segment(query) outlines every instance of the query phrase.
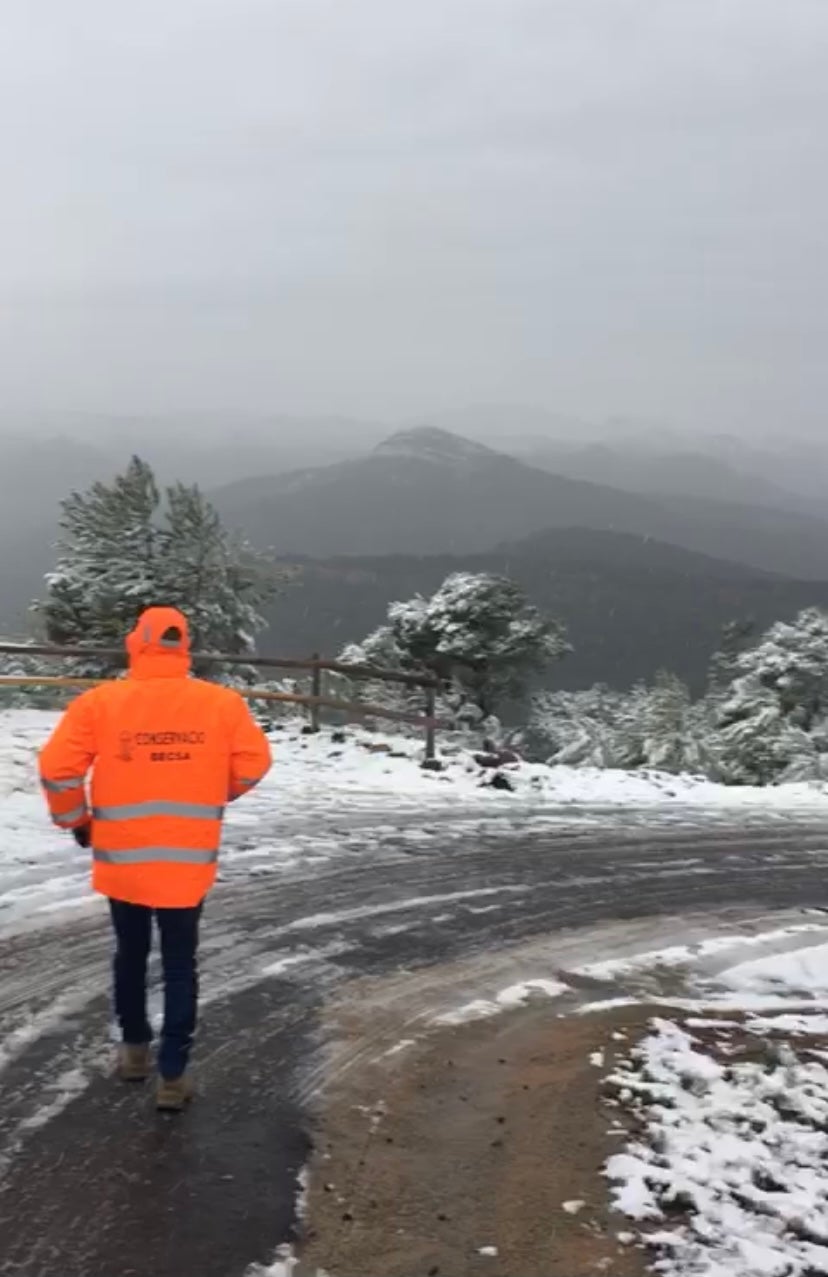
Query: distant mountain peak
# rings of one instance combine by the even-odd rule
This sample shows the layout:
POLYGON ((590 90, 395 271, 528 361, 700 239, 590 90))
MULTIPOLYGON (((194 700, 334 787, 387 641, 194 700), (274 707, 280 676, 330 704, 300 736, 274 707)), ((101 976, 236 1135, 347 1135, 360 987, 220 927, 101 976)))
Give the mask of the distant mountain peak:
POLYGON ((389 437, 375 448, 375 455, 412 458, 443 464, 456 464, 499 455, 490 448, 443 429, 435 427, 424 426, 402 430, 389 437))

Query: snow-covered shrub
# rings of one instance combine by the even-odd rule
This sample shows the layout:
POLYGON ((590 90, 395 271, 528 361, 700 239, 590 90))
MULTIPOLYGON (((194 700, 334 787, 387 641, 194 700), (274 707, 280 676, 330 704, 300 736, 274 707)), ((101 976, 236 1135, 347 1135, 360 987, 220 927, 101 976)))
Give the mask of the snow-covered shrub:
MULTIPOLYGON (((31 708, 52 709, 64 705, 71 696, 78 694, 72 690, 34 684, 21 686, 7 685, 0 685, 0 710, 12 708, 31 708)), ((13 678, 26 677, 34 677, 45 674, 52 675, 61 672, 41 658, 21 652, 13 654, 0 654, 0 675, 13 678)))
MULTIPOLYGON (((342 699, 359 701, 402 712, 423 713, 426 694, 422 689, 379 680, 362 679, 354 680, 328 675, 327 688, 342 699)), ((417 673, 426 671, 413 668, 406 654, 398 644, 391 628, 387 625, 380 627, 367 636, 362 642, 349 644, 341 652, 338 659, 348 664, 370 666, 382 669, 417 673)))
POLYGON ((707 722, 703 707, 693 704, 687 687, 672 674, 659 673, 652 688, 640 683, 625 693, 600 685, 582 692, 542 692, 533 697, 529 720, 520 740, 528 757, 566 765, 626 769, 652 768, 675 773, 704 770, 707 756, 705 741, 707 722))
POLYGON ((592 688, 577 692, 540 692, 532 697, 527 725, 518 739, 528 758, 575 766, 636 768, 643 763, 641 731, 635 720, 639 717, 629 713, 635 691, 627 695, 602 685, 597 685, 592 688), (622 731, 622 723, 626 718, 628 731, 622 731))

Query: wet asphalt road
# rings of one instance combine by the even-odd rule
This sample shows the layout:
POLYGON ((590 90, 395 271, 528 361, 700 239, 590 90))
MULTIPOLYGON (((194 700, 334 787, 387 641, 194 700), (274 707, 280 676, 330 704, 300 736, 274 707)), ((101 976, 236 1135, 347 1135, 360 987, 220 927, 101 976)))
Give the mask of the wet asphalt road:
POLYGON ((773 816, 771 824, 735 827, 645 816, 527 834, 514 825, 453 842, 388 846, 380 857, 356 850, 300 873, 230 880, 211 897, 204 923, 202 957, 204 1005, 197 1060, 202 1096, 185 1117, 156 1116, 148 1088, 122 1088, 108 1077, 107 923, 102 910, 0 941, 0 1273, 40 1277, 241 1277, 251 1264, 270 1262, 277 1246, 293 1237, 297 1176, 309 1152, 309 1111, 324 1089, 326 1061, 320 1013, 326 999, 357 977, 432 966, 569 928, 628 918, 739 906, 812 908, 828 904, 828 828, 773 816))

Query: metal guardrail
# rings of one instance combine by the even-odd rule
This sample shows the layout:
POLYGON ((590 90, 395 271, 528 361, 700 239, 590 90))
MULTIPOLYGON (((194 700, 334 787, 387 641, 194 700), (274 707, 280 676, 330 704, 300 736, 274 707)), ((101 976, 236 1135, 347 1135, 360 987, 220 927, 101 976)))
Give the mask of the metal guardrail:
MULTIPOLYGON (((322 711, 327 709, 351 718, 381 718, 418 727, 424 731, 426 760, 433 760, 436 755, 436 734, 442 723, 436 718, 436 692, 439 685, 435 679, 404 672, 327 660, 315 655, 307 660, 284 658, 197 653, 193 655, 193 662, 246 666, 311 672, 310 694, 278 692, 267 689, 238 689, 245 699, 302 705, 309 710, 311 729, 320 730, 322 711), (332 672, 357 681, 386 682, 411 687, 421 687, 425 694, 424 714, 417 714, 358 701, 348 701, 323 695, 322 677, 325 672, 332 672)), ((49 659, 98 659, 126 665, 124 649, 65 647, 43 644, 0 643, 0 653, 25 657, 39 656, 49 659)), ((0 676, 0 687, 45 686, 82 689, 97 686, 106 680, 55 675, 0 676)))

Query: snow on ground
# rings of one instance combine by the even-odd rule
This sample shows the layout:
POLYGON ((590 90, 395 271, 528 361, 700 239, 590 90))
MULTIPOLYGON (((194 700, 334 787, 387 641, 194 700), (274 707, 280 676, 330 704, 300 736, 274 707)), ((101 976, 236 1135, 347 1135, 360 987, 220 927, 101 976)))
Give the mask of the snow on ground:
POLYGON ((788 998, 816 998, 828 1000, 828 943, 748 961, 727 969, 717 977, 719 983, 738 993, 777 995, 781 993, 788 998))
MULTIPOLYGON (((549 767, 518 762, 495 769, 481 767, 471 752, 445 740, 442 772, 421 769, 421 741, 349 726, 342 739, 329 728, 316 736, 303 736, 301 720, 289 720, 273 730, 274 768, 262 786, 228 810, 220 873, 222 880, 273 872, 312 872, 314 864, 381 845, 386 848, 439 838, 444 842, 486 822, 508 820, 525 832, 527 818, 541 823, 593 823, 638 809, 696 816, 703 812, 743 812, 745 819, 762 819, 774 813, 828 814, 828 788, 794 784, 771 790, 726 789, 698 778, 549 767), (490 782, 498 774, 512 790, 495 789, 490 782)), ((88 904, 88 855, 49 824, 37 782, 36 754, 56 720, 56 714, 35 710, 0 711, 0 798, 4 807, 0 846, 0 926, 30 916, 88 904)))
POLYGON ((499 991, 490 999, 479 998, 434 1018, 433 1023, 439 1026, 455 1026, 495 1016, 505 1011, 528 1005, 530 1001, 539 996, 550 998, 557 998, 569 991, 568 986, 559 980, 540 978, 535 978, 509 986, 499 991))
POLYGON ((293 722, 273 735, 275 766, 269 782, 303 807, 309 799, 317 808, 320 804, 337 807, 374 805, 379 798, 392 799, 396 811, 419 813, 429 808, 472 807, 478 812, 528 809, 536 814, 578 804, 592 808, 666 805, 819 811, 828 815, 828 785, 793 784, 770 789, 724 787, 695 776, 674 776, 656 772, 629 772, 558 767, 520 762, 495 768, 481 767, 472 751, 450 744, 441 753, 442 772, 421 770, 422 744, 412 738, 348 727, 344 743, 335 743, 327 729, 317 736, 300 736, 301 723, 293 722), (511 785, 512 792, 504 792, 490 783, 497 774, 511 785))
MULTIPOLYGON (((244 1277, 292 1277, 300 1262, 292 1246, 286 1244, 278 1248, 277 1255, 272 1264, 265 1266, 254 1264, 247 1269, 244 1277)), ((324 1271, 318 1269, 312 1274, 308 1272, 306 1277, 328 1277, 324 1271)))
MULTIPOLYGON (((654 1019, 649 1032, 607 1079, 612 1101, 635 1119, 635 1137, 605 1166, 616 1207, 637 1223, 640 1232, 619 1235, 650 1246, 656 1269, 670 1277, 809 1277, 828 1272, 828 922, 796 922, 794 913, 756 920, 759 929, 731 928, 704 935, 685 927, 688 943, 633 951, 599 963, 549 961, 547 973, 563 979, 528 979, 468 1003, 430 1023, 460 1024, 519 1005, 534 994, 560 998, 559 1007, 581 1011, 661 1002, 665 1016, 654 1019), (619 996, 573 1008, 580 980, 612 982, 619 996)), ((589 1063, 604 1071, 609 1051, 592 1052, 589 1063)), ((614 1031, 613 1043, 626 1041, 626 1034, 614 1031)))
MULTIPOLYGON (((573 974, 592 980, 616 980, 647 970, 683 968, 691 972, 728 953, 741 948, 770 947, 777 945, 794 945, 794 952, 790 956, 793 962, 803 961, 811 938, 819 938, 828 935, 828 924, 812 922, 760 931, 753 935, 728 933, 706 937, 693 944, 681 944, 587 964, 578 967, 573 974)), ((757 960, 742 963, 719 973, 716 981, 725 987, 746 990, 751 971, 755 968, 754 981, 759 982, 761 972, 766 972, 766 981, 783 955, 773 953, 757 960)), ((825 973, 825 991, 828 995, 828 969, 825 973)))
MULTIPOLYGON (((663 1270, 672 1277, 799 1277, 828 1270, 828 1133, 828 1075, 823 1054, 806 1046, 799 1054, 777 1049, 775 1067, 716 1059, 683 1028, 661 1019, 638 1050, 636 1069, 622 1074, 624 1096, 640 1113, 644 1135, 608 1166, 620 1206, 639 1220, 653 1214, 663 1270), (693 1206, 689 1213, 669 1222, 672 1211, 693 1206)), ((229 809, 220 873, 224 879, 273 872, 313 872, 315 864, 345 855, 440 837, 440 845, 489 819, 507 818, 524 835, 530 822, 594 820, 602 810, 617 822, 621 810, 668 808, 694 819, 709 809, 761 819, 772 812, 828 815, 828 790, 796 784, 771 790, 726 789, 697 778, 566 769, 520 764, 500 768, 513 790, 491 788, 492 770, 480 767, 469 752, 456 748, 440 773, 421 770, 418 742, 350 727, 341 741, 329 730, 307 738, 296 721, 273 731, 274 768, 260 788, 229 809)), ((648 966, 683 972, 697 964, 705 968, 688 1007, 701 1015, 708 1006, 751 1004, 746 1026, 755 1033, 794 1038, 825 1031, 825 1018, 808 1017, 807 1009, 828 1011, 828 946, 824 921, 764 934, 764 942, 783 946, 786 952, 745 956, 737 947, 754 943, 750 937, 729 935, 586 967, 572 967, 583 976, 620 983, 648 966)), ((0 794, 3 816, 0 844, 0 925, 89 902, 89 855, 49 824, 37 782, 36 755, 56 717, 40 711, 0 712, 0 794)), ((532 997, 571 999, 576 993, 551 969, 516 974, 506 989, 493 986, 440 1021, 459 1023, 522 1005, 532 997)), ((286 1253, 268 1273, 290 1272, 294 1259, 286 1253)), ((78 1080, 68 1074, 61 1079, 67 1095, 78 1080)), ((436 904, 455 899, 455 893, 426 898, 436 904)), ((407 902, 388 902, 389 914, 407 902)), ((319 914, 320 925, 335 915, 319 914)))
POLYGON ((642 1123, 642 1136, 606 1164, 617 1208, 637 1221, 655 1221, 643 1237, 657 1252, 656 1270, 675 1277, 808 1277, 828 1271, 828 1071, 820 1061, 804 1061, 791 1052, 780 1056, 775 1065, 749 1061, 733 1063, 716 1059, 690 1033, 668 1020, 654 1020, 651 1032, 633 1054, 634 1070, 619 1070, 611 1080, 642 1123))
POLYGON ((722 1008, 721 989, 736 1017, 696 1015, 679 1024, 662 1017, 652 1020, 650 1032, 607 1082, 620 1103, 634 1113, 641 1132, 622 1152, 608 1160, 606 1171, 617 1208, 641 1224, 643 1238, 657 1255, 656 1268, 670 1277, 807 1277, 828 1271, 828 1052, 809 1046, 808 1037, 824 1044, 828 1033, 828 944, 820 944, 804 931, 765 934, 798 946, 723 968, 712 983, 703 979, 700 992, 712 986, 712 996, 698 999, 699 1007, 722 1008))

